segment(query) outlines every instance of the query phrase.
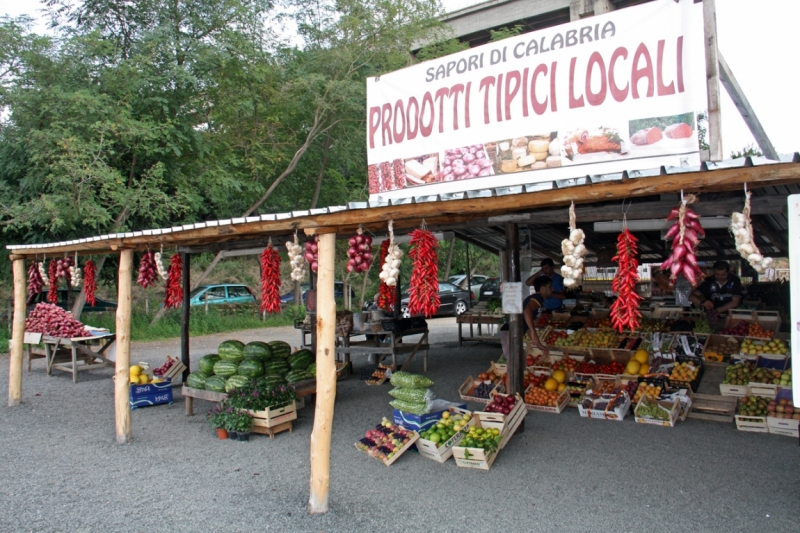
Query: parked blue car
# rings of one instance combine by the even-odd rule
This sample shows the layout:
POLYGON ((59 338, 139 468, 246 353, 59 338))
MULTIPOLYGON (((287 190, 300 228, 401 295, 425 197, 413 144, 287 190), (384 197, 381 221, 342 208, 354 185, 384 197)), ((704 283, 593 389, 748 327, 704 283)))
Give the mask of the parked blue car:
MULTIPOLYGON (((335 298, 340 299, 344 297, 344 284, 340 281, 334 281, 334 294, 335 298)), ((281 296, 280 300, 282 305, 290 305, 294 304, 294 292, 292 291, 281 296)), ((301 291, 303 303, 306 303, 307 298, 306 296, 307 292, 310 288, 310 283, 301 283, 301 291)), ((351 286, 350 291, 352 300, 356 298, 355 290, 351 286)))
POLYGON ((209 305, 226 304, 254 304, 257 300, 252 290, 247 285, 239 284, 211 284, 199 286, 190 293, 190 306, 204 306, 207 302, 209 305))

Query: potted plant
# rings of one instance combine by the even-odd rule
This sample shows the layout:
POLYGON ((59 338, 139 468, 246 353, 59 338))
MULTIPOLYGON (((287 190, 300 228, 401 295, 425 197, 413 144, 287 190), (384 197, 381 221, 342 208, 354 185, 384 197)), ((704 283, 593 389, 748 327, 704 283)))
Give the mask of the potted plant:
POLYGON ((229 422, 229 431, 235 431, 239 441, 248 441, 253 423, 252 417, 245 412, 240 411, 232 413, 229 422))
POLYGON ((212 427, 216 429, 219 439, 223 440, 229 438, 228 428, 227 430, 228 423, 228 419, 232 412, 230 409, 226 409, 220 405, 211 408, 207 414, 207 419, 212 427))

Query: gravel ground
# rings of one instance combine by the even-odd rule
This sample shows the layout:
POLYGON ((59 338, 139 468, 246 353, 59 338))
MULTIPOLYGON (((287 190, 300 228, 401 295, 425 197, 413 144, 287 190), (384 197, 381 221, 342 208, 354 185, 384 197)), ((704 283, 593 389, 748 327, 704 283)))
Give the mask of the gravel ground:
MULTIPOLYGON (((780 532, 798 531, 800 493, 798 443, 792 438, 735 431, 735 425, 691 420, 672 429, 638 425, 629 417, 620 422, 581 419, 575 409, 558 415, 530 412, 523 432, 513 438, 488 472, 459 468, 451 460, 441 465, 409 452, 388 469, 352 446, 365 430, 390 413, 388 386, 367 387, 354 376, 338 384, 331 458, 330 512, 317 516, 308 515, 309 439, 313 422, 313 405, 300 411, 292 434, 253 437, 249 444, 217 440, 202 415, 211 403, 195 400, 196 417, 185 418, 179 392, 175 404, 135 410, 132 415, 134 441, 125 447, 114 444, 112 370, 84 372, 76 385, 65 372, 46 377, 43 360, 36 360, 32 372, 24 374, 22 406, 0 410, 0 531, 246 532, 255 530, 319 532, 374 531, 617 531, 780 532)), ((452 318, 432 321, 433 348, 428 373, 436 382, 433 389, 440 397, 458 399, 457 388, 466 377, 484 370, 499 352, 499 346, 458 347, 452 318)), ((211 352, 224 338, 298 340, 297 332, 288 327, 192 339, 193 356, 211 352)), ((167 353, 177 355, 177 342, 135 343, 133 359, 159 364, 167 353)), ((7 390, 7 355, 3 355, 0 389, 7 390)), ((412 370, 421 371, 421 360, 412 363, 412 370)))

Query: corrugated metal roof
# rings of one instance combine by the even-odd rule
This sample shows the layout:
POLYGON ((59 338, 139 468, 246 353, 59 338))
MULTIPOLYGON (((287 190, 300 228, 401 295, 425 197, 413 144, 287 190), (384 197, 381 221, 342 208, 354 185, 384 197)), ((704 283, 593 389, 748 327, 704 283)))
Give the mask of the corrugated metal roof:
MULTIPOLYGON (((622 180, 626 177, 638 178, 668 174, 711 171, 727 168, 758 166, 792 162, 800 164, 800 152, 781 156, 779 161, 772 161, 762 157, 728 160, 716 163, 706 162, 698 167, 668 167, 611 173, 602 175, 584 176, 560 180, 436 195, 429 195, 400 199, 374 199, 368 202, 351 202, 346 205, 238 218, 206 221, 167 228, 155 228, 138 231, 104 235, 82 239, 39 244, 18 244, 5 246, 10 251, 32 249, 42 250, 91 242, 146 236, 154 236, 179 233, 202 228, 244 224, 260 221, 264 222, 285 220, 334 213, 347 210, 355 210, 392 205, 403 205, 411 203, 444 202, 456 200, 520 194, 622 180)), ((531 223, 533 245, 541 249, 560 250, 561 233, 553 232, 551 226, 537 226, 531 223)), ((483 243, 490 248, 499 250, 505 248, 505 236, 494 230, 471 227, 460 232, 483 243)), ((755 196, 776 195, 783 196, 800 192, 800 185, 789 185, 754 190, 755 196)), ((788 228, 786 215, 768 215, 770 226, 778 232, 785 232, 788 228)), ((534 251, 533 258, 545 258, 544 254, 534 251)))

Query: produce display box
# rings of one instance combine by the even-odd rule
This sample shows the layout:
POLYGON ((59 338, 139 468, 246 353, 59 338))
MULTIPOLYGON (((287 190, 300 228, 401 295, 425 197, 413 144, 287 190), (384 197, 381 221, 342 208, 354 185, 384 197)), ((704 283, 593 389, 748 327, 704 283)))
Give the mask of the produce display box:
MULTIPOLYGON (((428 458, 440 463, 446 462, 453 454, 453 447, 457 445, 466 435, 470 427, 476 425, 476 419, 472 416, 467 425, 462 430, 457 432, 449 439, 437 447, 435 443, 420 437, 416 442, 417 450, 421 456, 428 458)), ((450 412, 473 415, 466 409, 452 408, 450 412)))
POLYGON ((699 366, 699 371, 696 377, 690 382, 670 379, 669 382, 672 387, 677 388, 684 386, 690 386, 693 392, 697 392, 700 383, 705 371, 703 363, 703 359, 697 357, 681 356, 676 356, 675 361, 683 363, 688 362, 699 366))
MULTIPOLYGON (((459 395, 462 400, 479 403, 488 404, 491 400, 491 391, 490 394, 490 398, 480 398, 472 395, 475 389, 480 382, 469 376, 459 388, 459 395)), ((505 390, 504 385, 499 381, 495 386, 492 392, 501 392, 505 390)))
MULTIPOLYGON (((767 422, 769 433, 797 438, 800 437, 800 420, 779 418, 771 416, 767 416, 767 422)), ((776 400, 786 399, 791 405, 793 402, 792 393, 790 389, 783 389, 777 392, 776 400)))
POLYGON ((266 430, 273 429, 280 425, 297 419, 297 409, 295 401, 281 407, 274 407, 267 410, 259 411, 245 411, 253 418, 253 426, 251 431, 254 433, 268 434, 272 435, 271 431, 266 430))
POLYGON ((492 372, 499 376, 505 375, 507 372, 507 364, 503 363, 498 363, 491 361, 489 370, 486 372, 492 372))
POLYGON ((722 382, 719 386, 720 390, 720 395, 723 396, 734 397, 738 398, 746 396, 747 392, 747 385, 740 385, 722 384, 722 382))
POLYGON ((679 407, 679 421, 685 421, 688 417, 694 404, 694 394, 690 387, 684 387, 686 388, 671 389, 667 388, 663 389, 671 393, 676 392, 678 393, 679 407))
MULTIPOLYGON (((387 466, 387 467, 393 464, 396 460, 413 446, 417 442, 419 438, 419 434, 415 431, 409 431, 409 438, 408 442, 404 444, 401 448, 396 451, 391 459, 382 459, 376 456, 375 458, 379 460, 387 466)), ((360 451, 364 451, 359 448, 357 443, 355 443, 356 448, 360 451)), ((387 418, 383 418, 382 422, 387 422, 387 418)))
MULTIPOLYGON (((570 402, 570 395, 568 389, 564 389, 557 399, 557 406, 553 407, 527 404, 524 404, 527 410, 544 412, 548 413, 559 414, 565 409, 570 402)), ((530 384, 525 390, 525 395, 534 386, 530 384)))
POLYGON ((697 419, 729 423, 733 423, 738 401, 737 397, 731 397, 698 393, 694 393, 692 400, 692 408, 686 417, 697 419))
POLYGON ((143 385, 130 385, 130 395, 129 400, 131 410, 142 407, 173 403, 173 392, 171 379, 167 378, 165 381, 157 383, 151 383, 143 385))
POLYGON ((567 383, 567 389, 566 389, 570 396, 567 406, 571 408, 577 408, 578 403, 583 399, 585 390, 589 386, 592 381, 580 381, 572 380, 567 383))
POLYGON ((749 382, 747 387, 750 391, 750 393, 755 395, 769 398, 774 399, 780 389, 780 385, 759 383, 753 382, 749 382))
POLYGON ((634 410, 635 422, 640 423, 649 424, 667 427, 674 427, 679 417, 681 401, 677 400, 672 401, 656 400, 655 403, 665 410, 668 415, 668 420, 662 420, 648 417, 640 416, 640 409, 645 401, 647 396, 643 394, 634 410))
POLYGON ((160 377, 174 381, 186 370, 186 366, 179 360, 176 360, 174 364, 160 377))
POLYGON ((527 409, 521 408, 515 414, 513 410, 509 415, 511 417, 507 422, 501 432, 501 440, 498 446, 500 450, 504 449, 507 444, 518 428, 522 423, 527 415, 527 409))
POLYGON ((756 417, 744 416, 736 414, 735 418, 737 430, 749 432, 768 433, 769 429, 767 423, 767 417, 756 417))
POLYGON ((777 333, 780 331, 781 323, 780 311, 755 310, 754 313, 754 321, 758 323, 767 330, 777 333))
POLYGON ((705 359, 720 362, 726 361, 730 359, 731 355, 740 353, 740 347, 745 337, 712 334, 707 337, 703 351, 705 359))
POLYGON ((438 422, 443 412, 447 411, 452 408, 460 410, 466 410, 467 405, 463 403, 450 402, 446 400, 436 399, 431 404, 431 412, 422 415, 418 415, 401 411, 396 409, 393 410, 393 423, 404 428, 409 430, 420 431, 426 430, 438 422))
MULTIPOLYGON (((499 413, 479 411, 474 412, 474 416, 478 419, 479 427, 484 428, 499 429, 502 435, 505 430, 520 412, 525 412, 525 406, 523 398, 518 393, 516 396, 516 403, 510 413, 506 415, 499 413)), ((509 396, 499 392, 494 395, 509 396)))
POLYGON ((589 408, 590 409, 584 408, 582 404, 578 404, 578 408, 580 416, 586 418, 602 419, 611 420, 622 421, 630 410, 631 403, 630 398, 626 396, 625 402, 620 406, 610 411, 606 409, 605 410, 589 408))
POLYGON ((498 454, 497 450, 488 453, 484 450, 480 448, 470 448, 455 446, 452 454, 458 467, 479 469, 489 471, 498 454))

